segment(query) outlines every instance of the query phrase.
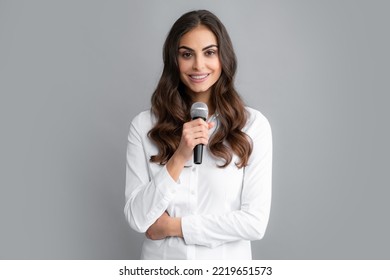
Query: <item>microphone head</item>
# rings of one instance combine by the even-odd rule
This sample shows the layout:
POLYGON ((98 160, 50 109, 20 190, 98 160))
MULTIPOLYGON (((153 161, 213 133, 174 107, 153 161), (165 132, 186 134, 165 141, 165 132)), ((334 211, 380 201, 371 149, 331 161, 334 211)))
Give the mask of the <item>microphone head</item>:
POLYGON ((190 113, 192 119, 201 118, 202 118, 205 120, 207 119, 208 115, 208 108, 206 104, 202 102, 196 102, 192 104, 190 113))

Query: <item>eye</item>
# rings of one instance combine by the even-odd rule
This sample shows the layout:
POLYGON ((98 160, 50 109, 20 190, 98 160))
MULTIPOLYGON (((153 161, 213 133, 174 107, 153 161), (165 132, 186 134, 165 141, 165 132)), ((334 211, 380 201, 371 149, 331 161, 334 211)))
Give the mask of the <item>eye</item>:
POLYGON ((211 49, 210 49, 206 51, 205 54, 207 56, 212 56, 218 53, 216 52, 218 51, 211 49))
POLYGON ((183 52, 180 54, 182 58, 187 59, 191 58, 193 55, 191 52, 183 52))

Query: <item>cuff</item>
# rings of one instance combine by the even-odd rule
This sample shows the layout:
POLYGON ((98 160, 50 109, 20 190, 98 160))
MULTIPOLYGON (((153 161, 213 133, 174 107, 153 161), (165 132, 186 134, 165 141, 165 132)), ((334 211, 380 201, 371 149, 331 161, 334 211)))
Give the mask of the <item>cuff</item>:
POLYGON ((156 188, 164 197, 171 198, 175 195, 177 191, 180 186, 180 182, 178 182, 174 181, 167 170, 166 166, 164 166, 161 171, 157 174, 153 180, 154 180, 154 184, 156 188))
POLYGON ((189 245, 200 244, 200 234, 201 234, 199 230, 200 228, 200 221, 198 216, 194 215, 190 216, 185 216, 181 218, 181 224, 182 228, 183 238, 186 244, 189 245))

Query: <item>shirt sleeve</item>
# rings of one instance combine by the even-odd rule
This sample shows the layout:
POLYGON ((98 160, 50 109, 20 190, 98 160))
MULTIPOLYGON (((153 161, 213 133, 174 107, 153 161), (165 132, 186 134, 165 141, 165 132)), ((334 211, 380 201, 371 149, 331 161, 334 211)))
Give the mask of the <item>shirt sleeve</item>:
POLYGON ((263 121, 253 123, 254 129, 251 129, 251 136, 253 143, 253 151, 250 160, 244 170, 244 177, 241 198, 241 209, 221 215, 193 215, 182 217, 182 228, 184 239, 187 244, 195 244, 210 247, 215 247, 227 242, 242 240, 255 240, 263 238, 268 223, 271 203, 272 175, 272 135, 270 126, 268 121, 263 116, 263 121))
POLYGON ((126 188, 125 192, 126 202, 124 209, 125 216, 131 228, 139 232, 145 232, 163 213, 167 209, 168 205, 173 198, 179 185, 169 174, 165 166, 154 176, 150 176, 149 164, 149 160, 148 156, 145 152, 142 135, 146 135, 141 129, 146 126, 138 116, 131 123, 128 137, 126 165, 126 188))

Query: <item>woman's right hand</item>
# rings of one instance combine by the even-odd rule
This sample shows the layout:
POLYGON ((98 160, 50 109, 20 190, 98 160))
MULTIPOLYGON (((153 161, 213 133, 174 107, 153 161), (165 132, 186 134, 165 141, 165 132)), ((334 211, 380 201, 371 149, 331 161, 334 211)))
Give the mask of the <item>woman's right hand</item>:
POLYGON ((192 157, 195 146, 199 144, 207 145, 209 138, 209 129, 215 126, 214 122, 207 123, 207 122, 200 118, 184 123, 180 143, 178 148, 169 161, 168 160, 167 167, 168 171, 174 180, 177 181, 182 170, 186 162, 192 157))
POLYGON ((178 148, 175 153, 178 156, 182 157, 185 162, 189 160, 193 154, 193 150, 196 145, 200 144, 207 145, 209 138, 209 129, 213 127, 215 123, 208 123, 202 119, 200 118, 188 122, 183 125, 182 137, 178 148))

